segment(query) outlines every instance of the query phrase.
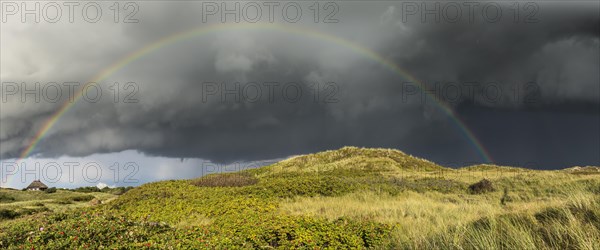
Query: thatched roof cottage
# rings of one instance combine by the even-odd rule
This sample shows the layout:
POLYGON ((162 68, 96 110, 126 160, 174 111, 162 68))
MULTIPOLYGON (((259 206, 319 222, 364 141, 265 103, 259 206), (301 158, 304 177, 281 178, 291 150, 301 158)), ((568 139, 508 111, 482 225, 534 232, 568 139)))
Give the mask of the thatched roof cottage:
POLYGON ((47 186, 39 180, 34 180, 26 189, 26 190, 33 191, 43 191, 49 188, 47 186))

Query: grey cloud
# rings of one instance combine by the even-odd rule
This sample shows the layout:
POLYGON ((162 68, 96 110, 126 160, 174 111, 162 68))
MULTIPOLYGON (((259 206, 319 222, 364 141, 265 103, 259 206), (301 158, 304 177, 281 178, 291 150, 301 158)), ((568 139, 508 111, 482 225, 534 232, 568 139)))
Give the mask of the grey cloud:
MULTIPOLYGON (((402 83, 408 80, 350 48, 315 37, 261 30, 240 30, 216 32, 174 43, 146 55, 116 72, 102 83, 105 91, 114 82, 136 82, 138 103, 114 102, 109 92, 97 103, 79 102, 57 123, 36 149, 36 153, 49 157, 65 155, 81 156, 103 152, 116 152, 131 149, 150 154, 178 158, 195 157, 221 162, 275 158, 350 145, 399 148, 415 154, 446 162, 481 161, 472 146, 439 108, 415 96, 404 99, 402 83), (253 83, 260 85, 270 82, 279 83, 275 101, 269 101, 267 89, 263 86, 260 101, 237 101, 230 95, 224 101, 219 92, 207 97, 207 83, 242 89, 253 83), (303 97, 295 102, 283 100, 281 89, 288 82, 302 87, 303 97), (331 89, 322 84, 335 82, 335 102, 324 101, 331 89), (318 97, 315 102, 314 82, 319 82, 318 97)), ((541 99, 537 105, 556 105, 566 101, 598 103, 598 13, 589 8, 596 3, 564 6, 541 4, 539 24, 513 24, 509 18, 497 23, 435 23, 415 21, 402 22, 400 5, 392 2, 340 2, 339 24, 314 24, 310 18, 294 24, 347 39, 370 49, 393 61, 427 83, 480 82, 479 89, 494 81, 505 89, 522 89, 527 82, 537 82, 541 99)), ((2 30, 2 36, 18 37, 27 43, 10 42, 2 44, 2 81, 28 82, 39 81, 85 81, 127 54, 168 35, 204 25, 196 3, 163 4, 155 2, 140 3, 140 24, 65 24, 54 27, 14 24, 2 30)), ((60 104, 10 101, 1 105, 0 137, 2 158, 15 157, 24 149, 34 134, 60 104)), ((501 101, 490 102, 477 94, 452 103, 458 114, 470 120, 475 113, 459 109, 467 104, 492 109, 509 107, 518 110, 527 110, 521 99, 514 100, 505 95, 501 101)))
MULTIPOLYGON (((499 84, 503 89, 504 96, 499 100, 488 101, 480 95, 472 95, 463 92, 465 98, 486 106, 518 106, 523 104, 523 96, 514 96, 514 88, 523 91, 527 83, 536 83, 544 98, 537 102, 559 102, 565 99, 597 101, 599 98, 598 69, 598 25, 600 21, 597 11, 597 3, 573 3, 537 2, 539 9, 536 18, 537 22, 525 24, 521 22, 516 22, 508 15, 496 22, 491 23, 481 20, 471 23, 465 17, 456 23, 435 23, 430 16, 430 22, 415 21, 407 26, 414 33, 401 43, 389 43, 387 50, 393 51, 393 55, 400 63, 414 72, 425 82, 431 85, 437 82, 446 83, 453 82, 458 83, 475 82, 480 91, 490 84, 499 84), (555 96, 552 92, 561 91, 556 88, 563 89, 563 97, 555 96), (404 51, 419 51, 408 56, 404 51), (559 87, 557 81, 563 82, 559 87)), ((403 18, 397 15, 398 21, 403 18)))

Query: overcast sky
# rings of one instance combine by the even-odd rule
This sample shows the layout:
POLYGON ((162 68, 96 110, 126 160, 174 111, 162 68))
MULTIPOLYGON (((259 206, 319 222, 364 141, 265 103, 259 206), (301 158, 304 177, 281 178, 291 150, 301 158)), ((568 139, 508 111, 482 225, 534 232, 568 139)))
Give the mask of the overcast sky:
MULTIPOLYGON (((45 134, 25 162, 29 165, 44 161, 61 160, 139 163, 139 182, 173 178, 189 178, 202 174, 195 166, 206 161, 222 164, 278 159, 294 155, 339 148, 346 145, 393 148, 449 166, 463 166, 487 161, 484 150, 494 163, 544 169, 553 169, 581 165, 600 165, 600 74, 599 5, 597 1, 573 2, 485 2, 466 5, 461 2, 442 2, 437 8, 435 3, 378 1, 324 2, 226 2, 227 6, 212 2, 155 1, 123 3, 105 2, 84 2, 71 6, 41 2, 37 10, 34 2, 3 2, 2 6, 0 76, 2 83, 2 101, 0 105, 0 157, 6 162, 14 161, 28 146, 49 119, 72 97, 69 86, 82 86, 133 53, 147 48, 141 57, 123 63, 75 102, 45 134), (149 48, 159 40, 194 29, 211 31, 196 33, 149 48), (425 84, 435 101, 413 87, 419 83, 425 84), (237 14, 223 15, 223 8, 235 9, 235 3, 241 4, 237 14), (396 65, 404 74, 390 69, 390 64, 396 65), (35 14, 23 14, 24 7, 35 14), (474 136, 465 136, 464 129, 474 136)), ((101 179, 110 185, 117 184, 109 179, 101 179)))

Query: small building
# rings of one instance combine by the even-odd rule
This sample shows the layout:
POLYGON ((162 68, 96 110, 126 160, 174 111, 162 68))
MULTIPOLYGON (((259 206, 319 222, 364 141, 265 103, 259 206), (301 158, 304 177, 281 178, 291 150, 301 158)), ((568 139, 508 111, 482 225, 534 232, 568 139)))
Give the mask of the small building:
POLYGON ((26 190, 31 191, 43 191, 49 188, 47 186, 39 180, 34 180, 26 189, 26 190))

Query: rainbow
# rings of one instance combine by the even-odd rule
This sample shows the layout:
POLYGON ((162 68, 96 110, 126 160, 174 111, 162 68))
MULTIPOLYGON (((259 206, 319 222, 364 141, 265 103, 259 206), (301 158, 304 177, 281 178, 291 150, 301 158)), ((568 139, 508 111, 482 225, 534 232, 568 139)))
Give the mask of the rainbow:
MULTIPOLYGON (((268 30, 310 37, 327 41, 344 47, 354 52, 372 60, 384 66, 393 72, 416 84, 422 91, 425 87, 418 79, 408 72, 399 67, 398 65, 375 52, 351 41, 315 30, 302 27, 277 24, 273 23, 222 23, 197 28, 181 32, 165 37, 127 55, 119 60, 96 75, 78 90, 73 99, 62 104, 58 110, 44 123, 27 145, 20 155, 19 160, 28 157, 53 126, 59 121, 61 117, 67 113, 82 96, 82 92, 90 85, 97 84, 131 63, 161 48, 179 41, 220 31, 233 30, 268 30)), ((475 148, 482 159, 486 162, 493 162, 489 154, 485 149, 480 142, 464 123, 454 112, 450 107, 427 91, 425 91, 426 97, 431 99, 447 116, 451 118, 458 129, 469 141, 475 148)))

